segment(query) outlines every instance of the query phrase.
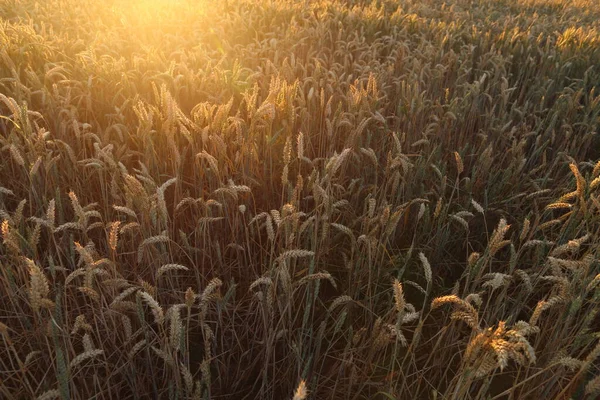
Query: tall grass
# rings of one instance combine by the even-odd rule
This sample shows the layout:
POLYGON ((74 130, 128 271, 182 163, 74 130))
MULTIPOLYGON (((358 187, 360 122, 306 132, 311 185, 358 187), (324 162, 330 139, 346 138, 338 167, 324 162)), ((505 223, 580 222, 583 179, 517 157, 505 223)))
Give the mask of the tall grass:
POLYGON ((593 0, 369 1, 166 1, 12 0, 0 3, 0 337, 0 397, 7 399, 194 399, 223 398, 302 399, 431 398, 466 399, 591 398, 600 392, 600 269, 597 257, 600 240, 600 156, 596 131, 600 121, 600 11, 593 0))

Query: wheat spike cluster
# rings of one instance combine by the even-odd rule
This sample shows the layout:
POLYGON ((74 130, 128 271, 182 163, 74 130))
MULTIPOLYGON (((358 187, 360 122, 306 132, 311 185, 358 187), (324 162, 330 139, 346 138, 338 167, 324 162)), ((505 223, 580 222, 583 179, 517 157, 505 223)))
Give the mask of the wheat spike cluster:
POLYGON ((592 399, 600 397, 600 142, 600 9, 596 0, 326 0, 304 1, 282 0, 0 0, 0 399, 267 399, 445 399, 468 400, 533 399, 592 399))

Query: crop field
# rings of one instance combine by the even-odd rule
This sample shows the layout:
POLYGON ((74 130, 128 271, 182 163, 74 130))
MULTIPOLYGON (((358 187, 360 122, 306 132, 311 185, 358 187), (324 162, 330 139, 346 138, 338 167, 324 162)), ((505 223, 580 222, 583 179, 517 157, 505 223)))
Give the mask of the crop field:
POLYGON ((600 394, 600 7, 597 0, 0 0, 0 399, 138 399, 454 399, 458 400, 593 399, 600 394))

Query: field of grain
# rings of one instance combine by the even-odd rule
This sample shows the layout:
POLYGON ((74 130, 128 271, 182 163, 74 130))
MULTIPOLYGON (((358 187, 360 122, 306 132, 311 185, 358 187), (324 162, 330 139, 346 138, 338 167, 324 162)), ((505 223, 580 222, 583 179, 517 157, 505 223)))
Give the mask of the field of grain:
POLYGON ((0 399, 459 399, 592 399, 600 393, 600 137, 600 8, 595 0, 222 0, 1 0, 0 15, 0 399))

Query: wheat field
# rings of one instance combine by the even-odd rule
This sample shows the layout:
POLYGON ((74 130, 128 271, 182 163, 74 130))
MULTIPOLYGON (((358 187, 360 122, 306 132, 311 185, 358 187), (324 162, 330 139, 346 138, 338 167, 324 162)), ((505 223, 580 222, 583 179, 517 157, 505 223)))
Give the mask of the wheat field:
POLYGON ((600 8, 596 0, 223 0, 1 0, 0 11, 0 399, 458 399, 592 399, 600 395, 600 155, 600 8))

